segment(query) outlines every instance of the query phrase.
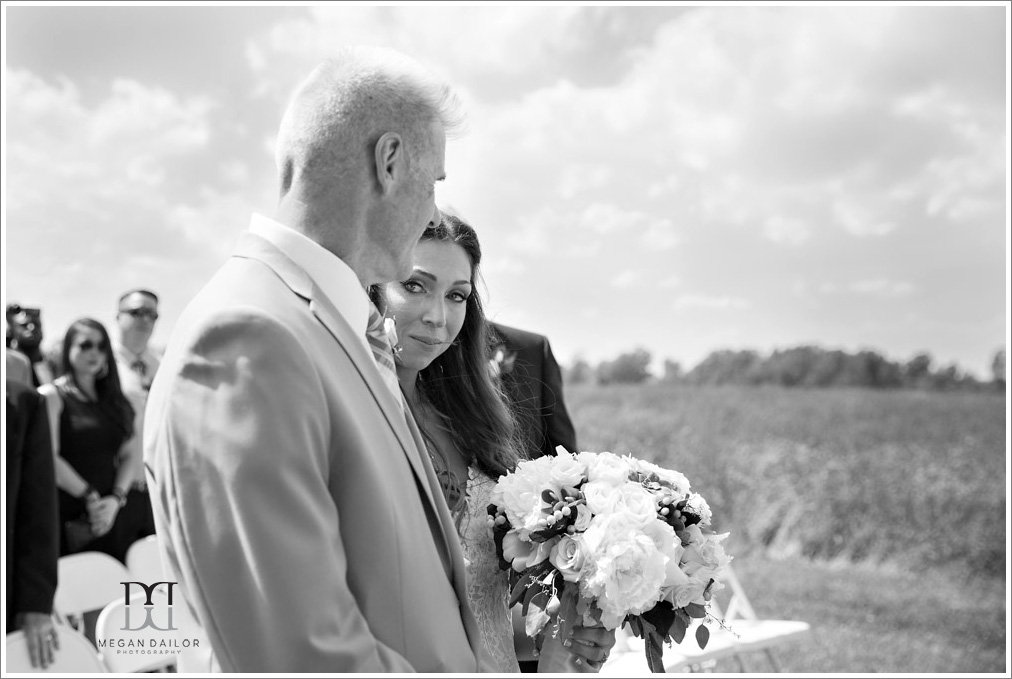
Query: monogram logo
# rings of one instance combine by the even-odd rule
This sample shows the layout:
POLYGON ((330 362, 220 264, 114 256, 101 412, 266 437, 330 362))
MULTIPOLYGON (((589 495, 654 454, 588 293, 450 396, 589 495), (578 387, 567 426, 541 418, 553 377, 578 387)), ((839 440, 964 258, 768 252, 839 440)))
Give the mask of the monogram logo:
POLYGON ((127 631, 137 631, 145 629, 152 629, 160 631, 173 631, 179 629, 173 625, 173 587, 178 583, 165 581, 148 584, 137 581, 120 582, 124 585, 125 591, 124 625, 120 630, 127 631), (160 585, 166 585, 167 603, 162 617, 166 626, 159 626, 155 621, 157 608, 153 601, 154 594, 160 585), (142 606, 138 606, 136 601, 131 606, 131 585, 138 585, 143 589, 145 602, 142 606), (137 620, 137 608, 143 608, 144 622, 137 627, 131 627, 131 612, 137 620))

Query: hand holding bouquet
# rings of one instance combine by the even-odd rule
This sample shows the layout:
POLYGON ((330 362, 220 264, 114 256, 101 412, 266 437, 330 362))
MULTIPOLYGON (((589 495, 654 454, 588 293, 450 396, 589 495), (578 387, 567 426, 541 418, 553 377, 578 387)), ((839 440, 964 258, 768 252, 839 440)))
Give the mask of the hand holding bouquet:
MULTIPOLYGON (((535 637, 553 620, 554 634, 566 634, 575 622, 615 629, 628 622, 633 633, 645 639, 647 659, 652 671, 662 671, 662 644, 666 639, 681 642, 693 618, 705 619, 711 594, 724 586, 719 582, 729 560, 720 543, 728 536, 710 532, 711 512, 703 497, 692 492, 684 475, 629 456, 583 452, 573 455, 560 446, 556 456, 522 461, 514 471, 499 480, 487 510, 502 568, 512 570, 511 606, 522 601, 528 636, 535 637)), ((703 648, 710 634, 703 623, 697 628, 696 639, 703 648)))

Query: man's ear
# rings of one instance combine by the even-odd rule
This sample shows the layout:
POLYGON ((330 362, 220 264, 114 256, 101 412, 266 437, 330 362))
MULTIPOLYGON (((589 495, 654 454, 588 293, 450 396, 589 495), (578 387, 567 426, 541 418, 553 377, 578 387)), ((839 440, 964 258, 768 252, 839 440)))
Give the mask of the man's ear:
POLYGON ((380 137, 375 146, 375 160, 377 179, 383 193, 389 193, 397 181, 403 179, 402 175, 406 172, 406 151, 403 140, 399 134, 392 132, 387 132, 380 137))

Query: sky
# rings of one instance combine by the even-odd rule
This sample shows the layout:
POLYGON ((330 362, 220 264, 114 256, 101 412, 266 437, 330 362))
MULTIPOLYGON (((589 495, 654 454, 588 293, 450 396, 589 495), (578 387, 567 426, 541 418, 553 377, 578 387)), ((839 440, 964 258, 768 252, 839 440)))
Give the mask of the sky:
POLYGON ((482 290, 491 318, 547 335, 563 365, 580 358, 596 363, 639 348, 688 370, 718 348, 769 351, 807 344, 849 351, 873 349, 898 362, 928 351, 938 367, 951 364, 989 379, 991 359, 1008 342, 1009 234, 1008 4, 971 6, 749 5, 554 6, 530 4, 462 5, 51 6, 6 2, 3 7, 4 63, 3 298, 41 309, 47 344, 60 338, 72 320, 89 315, 112 327, 119 293, 140 285, 162 297, 153 343, 165 345, 178 315, 227 256, 254 211, 272 216, 277 196, 272 144, 288 95, 320 60, 346 43, 390 46, 430 66, 456 89, 467 112, 467 132, 447 142, 446 181, 437 187, 437 202, 475 226, 484 250, 482 290))

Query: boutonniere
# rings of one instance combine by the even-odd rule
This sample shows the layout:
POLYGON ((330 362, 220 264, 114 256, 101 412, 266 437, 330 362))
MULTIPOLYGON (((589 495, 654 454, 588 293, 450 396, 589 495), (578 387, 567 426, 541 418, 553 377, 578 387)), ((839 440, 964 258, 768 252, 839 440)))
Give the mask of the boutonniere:
POLYGON ((517 353, 511 351, 507 351, 504 345, 500 345, 495 348, 489 361, 491 371, 493 378, 498 378, 510 373, 513 369, 517 353))
POLYGON ((399 354, 402 348, 398 344, 399 340, 396 330, 396 316, 384 318, 384 330, 387 336, 388 341, 392 351, 395 356, 399 354))

